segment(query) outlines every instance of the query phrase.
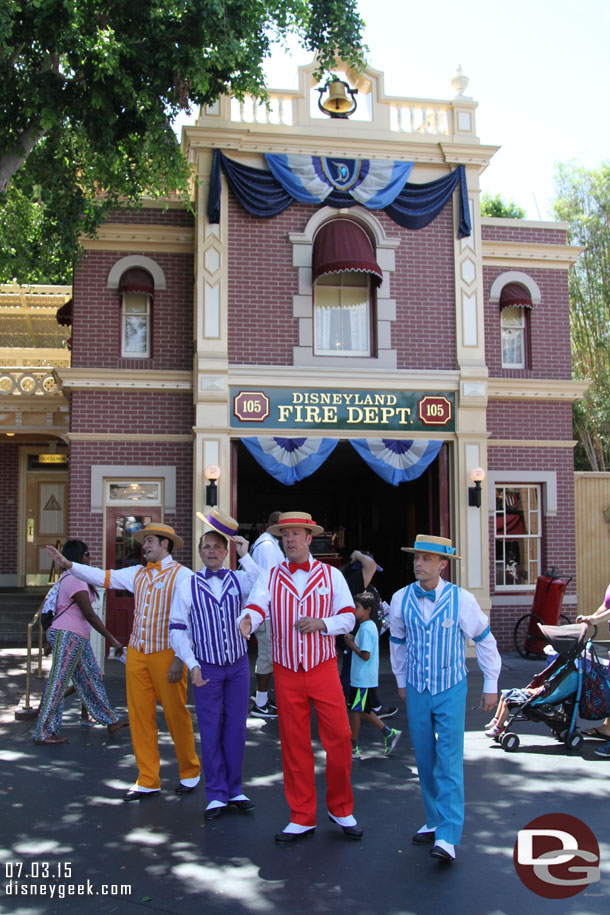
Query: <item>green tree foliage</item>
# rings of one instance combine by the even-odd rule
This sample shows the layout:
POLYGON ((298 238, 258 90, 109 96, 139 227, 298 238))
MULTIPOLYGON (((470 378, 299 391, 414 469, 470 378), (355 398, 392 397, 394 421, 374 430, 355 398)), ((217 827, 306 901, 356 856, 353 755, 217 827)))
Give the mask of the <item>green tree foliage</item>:
POLYGON ((273 45, 296 33, 305 49, 318 53, 321 71, 331 66, 336 54, 360 69, 363 62, 361 40, 362 23, 357 12, 357 0, 1 0, 0 15, 0 221, 5 219, 13 229, 35 227, 32 251, 21 255, 27 241, 10 232, 7 257, 0 252, 0 280, 32 281, 31 264, 36 261, 48 279, 59 263, 62 276, 76 251, 79 233, 92 233, 110 207, 120 200, 136 204, 143 194, 161 197, 173 193, 187 194, 188 172, 171 124, 178 113, 195 105, 208 105, 228 90, 241 99, 246 93, 265 98, 263 64, 273 45))
POLYGON ((568 238, 571 244, 583 246, 585 250, 571 271, 569 279, 570 299, 570 315, 573 369, 576 379, 591 379, 592 384, 584 399, 574 405, 575 433, 579 443, 577 459, 580 455, 579 469, 601 471, 610 470, 610 162, 605 162, 597 169, 587 169, 571 163, 557 165, 555 177, 556 198, 553 205, 556 216, 568 224, 568 238))
POLYGON ((489 217, 524 219, 527 212, 512 200, 506 202, 499 192, 494 197, 488 192, 484 192, 481 198, 481 215, 489 217))

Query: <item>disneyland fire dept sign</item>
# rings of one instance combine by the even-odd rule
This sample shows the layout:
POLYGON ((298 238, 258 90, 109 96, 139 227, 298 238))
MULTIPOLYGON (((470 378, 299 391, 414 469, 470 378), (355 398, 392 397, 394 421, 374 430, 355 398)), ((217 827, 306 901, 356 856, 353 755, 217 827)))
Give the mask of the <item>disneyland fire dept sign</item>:
POLYGON ((429 431, 436 428, 454 432, 454 393, 430 394, 422 392, 302 390, 280 389, 248 389, 231 387, 231 427, 265 428, 370 430, 393 431, 429 431))

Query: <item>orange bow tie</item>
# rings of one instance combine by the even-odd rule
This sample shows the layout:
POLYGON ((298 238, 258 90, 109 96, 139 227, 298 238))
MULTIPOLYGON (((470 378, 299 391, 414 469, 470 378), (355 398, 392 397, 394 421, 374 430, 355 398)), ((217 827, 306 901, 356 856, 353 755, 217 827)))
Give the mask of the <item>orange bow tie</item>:
POLYGON ((155 563, 148 562, 147 565, 147 571, 157 570, 159 572, 163 571, 162 570, 162 564, 160 561, 155 563))

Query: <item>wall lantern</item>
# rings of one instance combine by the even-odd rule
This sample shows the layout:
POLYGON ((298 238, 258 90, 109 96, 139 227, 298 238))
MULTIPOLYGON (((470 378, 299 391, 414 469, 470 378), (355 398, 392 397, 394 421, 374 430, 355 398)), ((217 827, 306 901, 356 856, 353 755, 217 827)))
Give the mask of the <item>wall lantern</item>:
POLYGON ((356 110, 357 104, 355 98, 359 90, 352 89, 347 82, 340 80, 337 76, 328 81, 325 85, 317 90, 319 93, 318 108, 325 114, 332 118, 339 118, 346 119, 356 110), (325 92, 329 93, 323 103, 322 97, 325 92))
POLYGON ((206 506, 214 507, 218 504, 217 499, 217 481, 221 473, 220 468, 215 465, 210 465, 205 468, 204 474, 208 482, 207 483, 205 492, 206 506))
POLYGON ((470 478, 474 485, 468 488, 469 499, 468 503, 470 508, 471 507, 481 508, 481 483, 485 478, 486 475, 484 469, 480 467, 474 467, 470 473, 470 478))

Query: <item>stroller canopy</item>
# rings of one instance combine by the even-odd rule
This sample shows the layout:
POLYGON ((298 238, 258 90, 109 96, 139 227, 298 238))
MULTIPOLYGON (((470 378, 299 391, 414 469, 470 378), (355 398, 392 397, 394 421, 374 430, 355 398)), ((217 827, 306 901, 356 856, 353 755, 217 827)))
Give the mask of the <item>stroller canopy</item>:
POLYGON ((555 626, 543 625, 539 623, 538 625, 541 632, 551 645, 559 654, 580 653, 585 647, 587 640, 587 625, 584 623, 580 623, 561 626, 555 626))

